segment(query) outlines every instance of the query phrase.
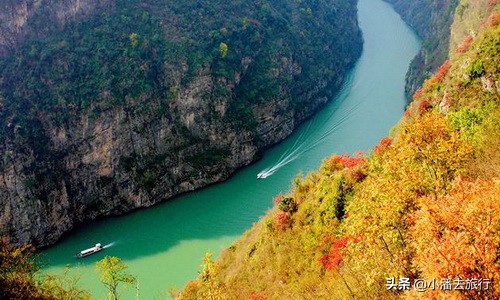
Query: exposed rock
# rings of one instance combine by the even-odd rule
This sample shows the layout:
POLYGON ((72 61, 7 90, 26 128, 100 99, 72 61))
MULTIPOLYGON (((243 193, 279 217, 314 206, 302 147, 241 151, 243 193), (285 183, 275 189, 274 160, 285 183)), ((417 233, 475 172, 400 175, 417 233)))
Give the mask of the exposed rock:
MULTIPOLYGON (((349 25, 341 30, 350 37, 343 47, 353 48, 341 61, 325 61, 323 73, 315 73, 313 86, 300 86, 300 76, 310 76, 305 70, 311 63, 296 60, 297 53, 279 53, 271 57, 274 66, 268 70, 269 78, 277 79, 276 93, 271 96, 260 97, 245 108, 248 120, 230 119, 231 108, 239 100, 237 90, 248 83, 248 75, 257 58, 249 56, 238 57, 235 77, 214 75, 212 63, 205 63, 194 75, 187 61, 164 62, 160 80, 168 82, 168 100, 146 91, 136 96, 126 95, 123 100, 116 101, 112 92, 106 89, 96 91, 96 97, 87 108, 79 108, 73 104, 65 104, 66 114, 71 115, 65 122, 56 122, 52 110, 59 111, 58 103, 38 108, 39 99, 26 90, 25 94, 31 105, 22 112, 29 115, 20 119, 19 108, 12 103, 4 105, 7 101, 6 90, 0 90, 0 110, 2 137, 0 148, 0 237, 6 236, 11 242, 17 244, 29 242, 37 246, 46 246, 55 242, 66 232, 83 222, 110 215, 118 215, 140 207, 147 207, 176 195, 227 179, 236 170, 258 159, 262 150, 285 139, 294 128, 323 106, 341 85, 345 73, 360 55, 361 41, 354 8, 355 1, 343 5, 350 8, 344 19, 349 25), (217 94, 219 88, 226 92, 217 94)), ((41 39, 50 32, 55 32, 71 21, 77 21, 99 10, 113 10, 114 0, 37 0, 9 1, 0 3, 0 50, 5 54, 22 45, 24 38, 34 36, 41 39), (37 28, 32 22, 40 12, 53 21, 49 28, 37 28)), ((174 15, 170 15, 164 29, 172 41, 182 41, 182 31, 173 25, 178 23, 174 15)), ((338 39, 332 37, 332 41, 322 41, 321 54, 331 51, 338 39)), ((58 58, 53 64, 61 64, 60 72, 69 69, 67 61, 58 58)), ((35 78, 42 81, 42 86, 54 86, 50 80, 35 78)), ((4 76, 0 82, 12 79, 4 76)), ((342 22, 339 17, 331 22, 342 22)))

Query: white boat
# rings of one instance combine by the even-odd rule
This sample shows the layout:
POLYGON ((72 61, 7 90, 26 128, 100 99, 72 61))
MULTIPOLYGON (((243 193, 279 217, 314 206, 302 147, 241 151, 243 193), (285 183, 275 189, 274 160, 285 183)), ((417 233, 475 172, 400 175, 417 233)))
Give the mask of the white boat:
POLYGON ((262 172, 257 174, 257 179, 264 179, 269 176, 269 173, 267 172, 262 172))
POLYGON ((85 257, 91 255, 100 251, 104 249, 104 247, 99 243, 97 243, 94 247, 87 249, 84 250, 78 253, 77 256, 79 258, 85 257))

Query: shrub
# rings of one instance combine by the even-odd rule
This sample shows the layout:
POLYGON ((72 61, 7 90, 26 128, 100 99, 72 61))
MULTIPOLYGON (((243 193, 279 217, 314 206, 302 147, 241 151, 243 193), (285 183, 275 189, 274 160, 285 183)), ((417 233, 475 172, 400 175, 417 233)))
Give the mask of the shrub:
POLYGON ((291 224, 291 219, 289 214, 281 211, 276 214, 273 226, 274 229, 282 231, 286 230, 291 224))
POLYGON ((487 26, 493 27, 498 25, 499 23, 500 25, 500 12, 496 12, 489 16, 487 23, 489 25, 487 26))
POLYGON ((282 197, 282 199, 279 204, 278 207, 281 211, 286 212, 294 213, 297 209, 297 205, 293 198, 291 197, 282 197))
POLYGON ((427 99, 423 99, 425 100, 420 101, 418 110, 419 110, 420 113, 423 113, 427 111, 431 108, 432 108, 432 107, 428 100, 427 99))
POLYGON ((385 137, 381 139, 378 145, 375 146, 374 151, 377 155, 381 155, 385 149, 391 145, 392 141, 393 140, 389 137, 385 137))

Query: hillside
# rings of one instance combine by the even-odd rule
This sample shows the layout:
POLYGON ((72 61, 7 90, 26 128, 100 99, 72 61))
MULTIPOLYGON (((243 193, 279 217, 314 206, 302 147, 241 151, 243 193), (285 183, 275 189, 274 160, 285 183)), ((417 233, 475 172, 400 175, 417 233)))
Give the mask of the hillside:
POLYGON ((454 19, 451 37, 463 36, 456 28, 475 33, 471 38, 467 37, 448 55, 453 58, 444 62, 414 95, 415 99, 389 137, 383 138, 370 154, 333 155, 325 160, 319 170, 296 178, 291 191, 274 199, 275 207, 214 261, 207 255, 198 279, 187 284, 177 299, 421 299, 499 299, 500 289, 495 283, 500 279, 499 253, 500 245, 500 159, 498 148, 500 137, 500 5, 495 1, 462 1, 454 19), (425 280, 425 291, 415 291, 413 283, 425 280), (482 18, 475 22, 479 10, 482 18), (407 290, 405 280, 410 283, 407 290))
POLYGON ((450 26, 453 22, 455 9, 460 1, 458 0, 428 0, 418 1, 396 0, 385 0, 393 5, 394 9, 400 14, 403 20, 411 26, 424 41, 424 44, 418 55, 415 57, 408 71, 406 78, 406 85, 405 89, 410 99, 414 92, 423 84, 424 80, 430 77, 433 71, 447 59, 450 48, 450 26))
POLYGON ((323 106, 339 88, 346 74, 360 55, 362 40, 356 17, 356 1, 333 0, 273 1, 226 1, 116 0, 24 0, 1 2, 0 7, 0 187, 0 236, 14 244, 31 243, 37 246, 48 246, 82 222, 109 215, 118 215, 140 207, 147 207, 176 195, 226 179, 237 169, 258 159, 262 150, 284 139, 302 122, 323 106))

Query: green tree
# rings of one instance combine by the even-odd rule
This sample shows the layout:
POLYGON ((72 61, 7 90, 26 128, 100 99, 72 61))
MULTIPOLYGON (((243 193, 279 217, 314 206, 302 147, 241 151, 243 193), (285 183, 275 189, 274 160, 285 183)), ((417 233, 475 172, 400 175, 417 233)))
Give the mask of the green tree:
POLYGON ((219 47, 220 51, 221 57, 224 58, 227 56, 228 52, 228 45, 225 43, 221 42, 219 47))
POLYGON ((132 47, 134 48, 138 45, 139 35, 136 33, 131 33, 129 36, 130 42, 132 47))
POLYGON ((119 299, 118 286, 121 283, 131 284, 136 282, 136 279, 131 275, 124 271, 129 267, 124 264, 120 258, 112 256, 106 256, 101 260, 96 263, 97 267, 100 272, 100 278, 101 282, 105 285, 109 292, 108 297, 114 300, 119 299))

